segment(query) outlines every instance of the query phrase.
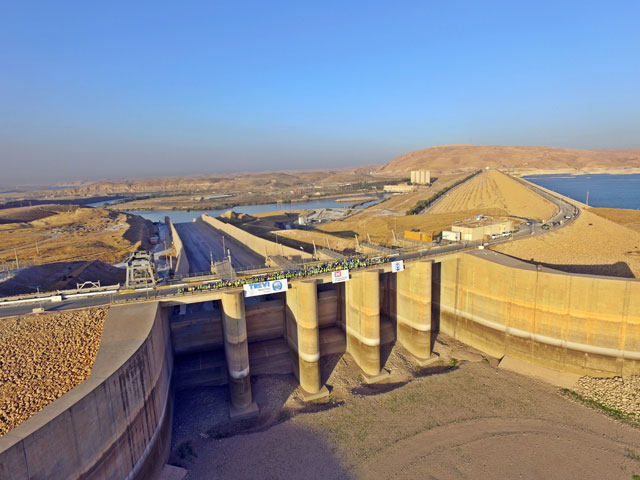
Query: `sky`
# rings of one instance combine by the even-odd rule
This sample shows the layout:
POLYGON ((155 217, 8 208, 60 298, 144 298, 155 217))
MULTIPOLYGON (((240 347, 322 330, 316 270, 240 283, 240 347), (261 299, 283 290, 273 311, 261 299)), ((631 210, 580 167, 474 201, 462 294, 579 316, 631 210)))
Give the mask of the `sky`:
POLYGON ((0 185, 9 185, 291 169, 330 168, 384 163, 408 151, 445 144, 510 145, 542 145, 571 148, 639 148, 640 140, 640 2, 503 1, 302 1, 64 2, 12 0, 0 5, 0 185))

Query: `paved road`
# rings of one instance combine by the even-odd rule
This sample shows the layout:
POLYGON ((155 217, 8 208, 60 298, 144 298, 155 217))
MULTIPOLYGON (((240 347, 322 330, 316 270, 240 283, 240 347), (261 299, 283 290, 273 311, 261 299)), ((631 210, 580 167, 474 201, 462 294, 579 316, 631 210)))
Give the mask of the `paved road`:
POLYGON ((225 256, 223 248, 230 250, 232 264, 234 268, 264 266, 265 259, 232 238, 201 220, 193 222, 174 224, 183 243, 189 261, 190 273, 210 272, 211 256, 216 261, 222 260, 225 256))
MULTIPOLYGON (((194 264, 199 268, 205 267, 204 271, 209 271, 209 250, 213 251, 214 259, 222 254, 222 233, 209 225, 200 221, 175 225, 185 246, 190 261, 194 258, 194 264)), ((526 185, 558 206, 559 210, 553 218, 547 219, 547 224, 552 226, 549 230, 542 229, 542 223, 535 223, 532 219, 530 227, 523 225, 520 231, 509 238, 495 239, 484 244, 488 246, 495 245, 534 235, 542 234, 564 227, 580 215, 580 209, 566 201, 528 184, 526 185), (562 220, 562 224, 552 224, 562 220)), ((75 298, 56 303, 43 302, 41 306, 50 311, 79 308, 109 304, 112 298, 110 295, 75 298)), ((155 290, 139 291, 114 294, 113 299, 120 301, 128 300, 161 299, 177 295, 178 285, 165 285, 155 290)), ((264 259, 237 242, 225 238, 225 247, 231 249, 232 260, 234 267, 256 265, 257 258, 263 265, 264 259)), ((397 255, 396 259, 409 260, 422 257, 427 258, 452 252, 475 249, 479 242, 459 244, 451 244, 424 250, 409 254, 397 255)), ((40 306, 37 302, 27 304, 0 306, 0 317, 31 313, 32 308, 40 306)))

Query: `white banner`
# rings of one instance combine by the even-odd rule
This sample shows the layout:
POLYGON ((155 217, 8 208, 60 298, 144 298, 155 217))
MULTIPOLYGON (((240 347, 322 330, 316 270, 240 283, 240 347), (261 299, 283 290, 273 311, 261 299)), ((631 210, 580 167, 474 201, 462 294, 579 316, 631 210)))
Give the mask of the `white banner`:
POLYGON ((349 272, 348 268, 343 270, 332 271, 332 283, 340 283, 345 282, 349 280, 349 272))
POLYGON ((404 269, 404 267, 403 260, 399 260, 397 261, 393 261, 391 265, 392 265, 392 271, 393 273, 397 273, 403 271, 404 269))
POLYGON ((260 282, 248 284, 243 285, 244 293, 245 297, 250 297, 284 292, 288 290, 288 283, 286 278, 281 280, 276 280, 260 282))

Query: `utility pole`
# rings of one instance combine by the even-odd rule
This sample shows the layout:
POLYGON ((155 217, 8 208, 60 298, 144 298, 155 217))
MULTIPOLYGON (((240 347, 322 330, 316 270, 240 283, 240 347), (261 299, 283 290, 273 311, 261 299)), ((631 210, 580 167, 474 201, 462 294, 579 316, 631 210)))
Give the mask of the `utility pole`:
POLYGON ((40 256, 38 243, 36 239, 35 245, 36 247, 37 254, 38 258, 40 256))
POLYGON ((589 206, 589 190, 587 190, 586 197, 586 206, 589 206))
POLYGON ((14 246, 14 251, 16 263, 16 269, 19 269, 19 262, 17 254, 17 250, 14 246))
POLYGON ((222 242, 223 256, 223 258, 226 251, 225 246, 225 238, 223 234, 222 237, 222 242))

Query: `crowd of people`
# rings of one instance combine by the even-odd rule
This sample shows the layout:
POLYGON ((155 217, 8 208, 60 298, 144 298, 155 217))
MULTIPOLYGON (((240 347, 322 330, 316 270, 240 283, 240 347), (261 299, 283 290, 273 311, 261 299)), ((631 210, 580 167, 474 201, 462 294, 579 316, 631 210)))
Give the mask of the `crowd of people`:
POLYGON ((266 273, 232 280, 221 280, 211 283, 206 283, 195 286, 182 287, 178 289, 178 293, 190 293, 202 291, 236 287, 240 287, 246 284, 286 279, 299 279, 346 269, 349 270, 368 267, 390 262, 392 259, 385 257, 367 258, 349 257, 343 260, 315 265, 307 266, 300 269, 266 273))

